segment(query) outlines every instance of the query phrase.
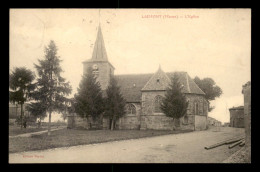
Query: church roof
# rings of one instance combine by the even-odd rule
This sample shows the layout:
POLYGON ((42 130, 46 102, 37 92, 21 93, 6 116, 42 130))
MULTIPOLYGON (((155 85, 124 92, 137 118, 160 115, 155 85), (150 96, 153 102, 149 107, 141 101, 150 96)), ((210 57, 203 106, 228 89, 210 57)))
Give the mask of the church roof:
MULTIPOLYGON (((179 78, 179 82, 184 85, 183 89, 183 93, 196 94, 198 94, 205 95, 205 94, 198 86, 194 81, 188 74, 187 72, 176 72, 179 78)), ((175 72, 170 72, 172 73, 166 73, 169 77, 173 77, 174 73, 175 72)))
POLYGON ((99 24, 97 36, 94 47, 92 57, 90 60, 91 61, 108 61, 108 59, 107 55, 104 41, 100 25, 99 24))
MULTIPOLYGON (((114 75, 117 80, 121 90, 121 92, 124 97, 127 101, 128 102, 140 102, 141 100, 141 91, 157 91, 161 89, 157 89, 159 88, 163 88, 161 90, 165 90, 167 88, 165 84, 163 84, 160 86, 155 90, 150 89, 148 90, 147 88, 152 88, 147 84, 149 80, 150 81, 152 82, 153 78, 157 78, 153 76, 157 76, 158 72, 161 76, 166 77, 160 73, 162 72, 158 70, 156 74, 142 74, 122 75, 114 75), (143 89, 145 86, 146 88, 147 89, 143 89)), ((179 76, 179 82, 184 85, 183 89, 183 93, 205 95, 205 94, 190 77, 187 73, 188 72, 176 72, 179 76)), ((173 76, 174 72, 169 72, 171 73, 164 73, 170 78, 173 76)), ((162 83, 166 83, 166 81, 164 82, 162 83)))
POLYGON ((127 101, 128 102, 140 102, 141 100, 141 90, 147 82, 152 76, 154 74, 131 74, 127 75, 115 75, 115 79, 116 78, 122 94, 123 94, 123 96, 127 101))
MULTIPOLYGON (((140 102, 141 100, 141 91, 151 91, 166 90, 170 82, 170 77, 172 77, 174 73, 166 73, 162 71, 160 67, 159 67, 158 71, 154 74, 122 75, 117 75, 114 77, 118 80, 118 84, 121 88, 121 92, 126 100, 128 101, 126 102, 140 102)), ((103 37, 100 25, 99 24, 97 36, 94 47, 92 56, 93 57, 89 60, 82 63, 91 62, 107 62, 109 63, 106 51, 103 37)), ((205 94, 188 75, 186 72, 176 72, 179 76, 179 80, 181 84, 183 84, 184 88, 183 89, 183 93, 198 94, 200 94, 205 95, 205 94)), ((105 93, 103 90, 102 94, 105 95, 105 93)))
POLYGON ((142 89, 142 91, 161 90, 166 90, 171 81, 170 79, 166 74, 166 73, 162 71, 161 67, 159 67, 158 71, 154 74, 144 86, 142 89))

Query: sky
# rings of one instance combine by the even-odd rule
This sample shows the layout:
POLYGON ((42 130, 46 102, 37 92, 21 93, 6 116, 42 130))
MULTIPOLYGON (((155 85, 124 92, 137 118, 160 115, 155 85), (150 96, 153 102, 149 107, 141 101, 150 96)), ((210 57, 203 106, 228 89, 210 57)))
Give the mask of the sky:
MULTIPOLYGON (((211 103, 216 108, 208 115, 222 122, 229 122, 229 113, 228 109, 234 106, 238 106, 243 105, 242 85, 251 80, 251 9, 10 9, 10 35, 9 33, 10 45, 10 71, 15 67, 26 67, 36 73, 33 63, 38 64, 38 59, 43 59, 44 55, 44 47, 48 45, 50 40, 54 40, 58 48, 58 54, 62 61, 61 66, 64 71, 62 74, 71 84, 73 89, 71 97, 76 93, 83 71, 83 66, 82 62, 91 58, 96 37, 98 25, 100 24, 103 35, 108 58, 115 68, 115 75, 120 74, 130 74, 155 73, 160 65, 164 72, 185 71, 193 78, 196 76, 203 78, 209 77, 213 79, 219 87, 223 90, 223 94, 211 103)), ((56 115, 53 119, 58 120, 60 116, 56 115)))

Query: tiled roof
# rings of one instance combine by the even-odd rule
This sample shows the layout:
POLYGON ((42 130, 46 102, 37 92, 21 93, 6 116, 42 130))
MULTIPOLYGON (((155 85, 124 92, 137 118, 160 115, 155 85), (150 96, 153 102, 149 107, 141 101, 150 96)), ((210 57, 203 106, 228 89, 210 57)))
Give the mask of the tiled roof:
POLYGON ((167 74, 162 71, 160 67, 159 67, 158 71, 153 75, 152 76, 144 86, 142 89, 142 91, 147 91, 162 90, 166 90, 169 85, 169 84, 171 81, 169 77, 168 78, 167 74))
MULTIPOLYGON (((145 86, 149 80, 151 81, 153 76, 156 74, 133 74, 131 75, 115 75, 115 79, 116 78, 121 89, 121 93, 122 93, 127 102, 140 102, 141 100, 141 91, 145 86)), ((205 94, 188 75, 187 72, 176 72, 179 76, 179 82, 184 85, 183 89, 183 93, 196 94, 204 95, 205 94)), ((172 73, 166 73, 166 74, 169 78, 173 76, 174 72, 170 72, 172 73)), ((153 91, 151 90, 149 89, 149 91, 153 91)), ((148 90, 143 90, 146 91, 148 90)))
POLYGON ((117 80, 120 87, 121 92, 126 100, 128 101, 126 102, 140 102, 141 100, 141 90, 147 82, 152 76, 154 74, 140 74, 136 75, 132 74, 134 75, 116 75, 115 77, 117 80))
POLYGON ((228 110, 243 110, 244 108, 244 106, 239 106, 237 107, 233 107, 228 110))
MULTIPOLYGON (((188 74, 187 72, 176 72, 179 78, 179 82, 184 85, 183 89, 183 93, 200 94, 205 95, 205 94, 198 86, 188 74)), ((168 73, 166 74, 170 77, 173 77, 174 73, 175 72, 170 72, 172 73, 168 73)))

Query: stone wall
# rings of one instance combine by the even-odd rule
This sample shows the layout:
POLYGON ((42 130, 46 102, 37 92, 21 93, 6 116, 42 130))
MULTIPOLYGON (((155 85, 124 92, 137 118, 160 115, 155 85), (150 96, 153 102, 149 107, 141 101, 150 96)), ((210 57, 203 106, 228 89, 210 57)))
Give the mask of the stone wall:
POLYGON ((75 128, 75 121, 74 116, 75 115, 71 114, 67 116, 67 128, 71 128, 69 129, 75 128))
POLYGON ((221 126, 221 122, 213 118, 209 117, 207 117, 207 123, 208 127, 211 126, 221 126))
POLYGON ((245 123, 244 118, 244 109, 240 109, 242 108, 238 109, 230 109, 230 127, 232 127, 243 128, 245 123))
POLYGON ((165 92, 166 91, 144 91, 146 92, 142 92, 142 115, 156 115, 156 113, 154 113, 154 103, 155 97, 159 95, 159 96, 163 96, 164 98, 165 92))
MULTIPOLYGON (((130 103, 135 106, 136 110, 136 114, 126 114, 122 117, 116 120, 115 129, 140 129, 140 123, 141 111, 141 107, 140 103, 130 103)), ((103 119, 103 129, 110 129, 111 122, 108 118, 104 116, 103 119)))
POLYGON ((251 82, 246 83, 243 87, 244 101, 244 114, 245 124, 245 128, 246 140, 245 138, 246 143, 246 147, 250 148, 250 155, 251 153, 251 82))
POLYGON ((142 116, 142 124, 144 125, 140 127, 143 129, 147 129, 162 130, 173 130, 174 122, 173 124, 173 119, 168 117, 163 114, 157 114, 155 115, 148 115, 142 116))
POLYGON ((195 130, 206 130, 207 126, 207 116, 195 115, 195 130))
MULTIPOLYGON (((166 116, 162 113, 155 113, 154 110, 154 102, 155 98, 157 95, 164 96, 165 92, 166 91, 150 91, 152 92, 144 91, 146 92, 142 92, 142 108, 141 125, 141 129, 147 129, 168 130, 172 130, 172 129, 177 126, 173 123, 173 119, 166 116)), ((206 128, 207 122, 208 108, 208 104, 203 95, 186 94, 187 99, 189 100, 189 104, 186 117, 182 117, 180 120, 180 128, 183 129, 190 129, 194 130, 194 122, 196 116, 197 119, 197 130, 207 129, 206 128), (196 101, 198 104, 198 115, 195 116, 195 103, 196 101)))
POLYGON ((187 115, 187 120, 184 120, 184 117, 183 117, 178 120, 173 120, 172 118, 168 117, 162 113, 161 114, 141 116, 141 123, 142 121, 141 129, 143 130, 147 129, 162 130, 171 130, 178 129, 185 130, 187 129, 194 130, 194 116, 192 115, 187 115))
POLYGON ((109 84, 110 78, 110 72, 113 76, 114 72, 114 70, 110 64, 111 63, 105 62, 96 62, 92 61, 94 62, 85 62, 83 68, 84 73, 86 73, 88 68, 89 67, 93 68, 92 67, 95 63, 98 67, 99 74, 97 78, 97 81, 100 83, 102 91, 103 90, 105 90, 109 84))
MULTIPOLYGON (((132 103, 136 109, 136 115, 131 114, 127 114, 122 117, 116 121, 115 129, 144 129, 167 130, 171 130, 175 128, 184 129, 201 130, 206 129, 207 119, 207 110, 208 106, 203 96, 197 95, 187 94, 186 96, 189 101, 189 105, 187 115, 179 120, 180 122, 178 123, 179 127, 175 124, 177 120, 173 121, 173 119, 168 117, 164 114, 160 112, 154 112, 154 100, 157 95, 164 96, 165 91, 153 91, 149 92, 145 90, 142 94, 142 103, 132 103), (198 103, 198 115, 194 115, 195 111, 195 106, 194 102, 198 103), (195 128, 194 121, 196 121, 196 126, 195 128)), ((73 122, 75 126, 79 128, 92 129, 96 128, 97 129, 109 129, 111 121, 107 117, 102 117, 94 122, 91 117, 85 118, 80 118, 79 116, 75 116, 73 121, 70 118, 68 121, 68 125, 73 122)))
POLYGON ((154 110, 154 101, 156 96, 161 95, 159 96, 163 96, 165 95, 165 91, 144 91, 146 92, 142 92, 142 108, 141 125, 141 129, 148 129, 167 130, 172 130, 173 128, 173 119, 166 116, 162 113, 155 113, 154 110))
POLYGON ((141 110, 141 104, 139 103, 130 103, 135 106, 136 110, 136 114, 126 114, 121 118, 117 121, 118 127, 120 129, 140 129, 141 113, 142 113, 141 110))
POLYGON ((98 118, 94 120, 91 116, 88 116, 87 119, 87 125, 88 129, 103 129, 103 125, 102 121, 103 117, 101 116, 98 118))
POLYGON ((187 94, 186 95, 188 102, 189 100, 189 105, 187 110, 187 114, 191 115, 195 115, 195 102, 199 103, 198 104, 198 115, 208 116, 208 103, 204 97, 203 95, 187 94))
POLYGON ((187 129, 192 130, 196 129, 194 127, 194 121, 195 115, 186 115, 186 116, 188 119, 187 123, 185 119, 184 120, 185 116, 180 119, 181 121, 181 129, 185 129, 183 130, 187 129))
POLYGON ((207 124, 208 108, 208 103, 206 99, 205 99, 203 95, 187 94, 186 93, 187 100, 188 98, 189 103, 187 111, 187 114, 193 116, 193 128, 196 130, 204 130, 207 128, 207 124), (195 103, 199 104, 198 105, 198 112, 199 113, 195 114, 195 103))
POLYGON ((76 115, 75 117, 74 115, 74 128, 76 128, 89 129, 88 125, 87 120, 86 118, 81 118, 81 117, 76 115))
POLYGON ((119 125, 119 129, 140 129, 140 121, 138 117, 134 116, 125 116, 123 117, 118 120, 119 125))
POLYGON ((95 120, 93 120, 91 116, 86 117, 88 118, 83 118, 75 114, 72 114, 66 117, 68 118, 67 125, 68 123, 67 127, 69 128, 73 128, 90 129, 101 129, 103 128, 102 123, 102 117, 99 118, 95 120))
POLYGON ((106 130, 110 129, 110 121, 107 117, 103 117, 102 121, 103 125, 103 129, 106 130))

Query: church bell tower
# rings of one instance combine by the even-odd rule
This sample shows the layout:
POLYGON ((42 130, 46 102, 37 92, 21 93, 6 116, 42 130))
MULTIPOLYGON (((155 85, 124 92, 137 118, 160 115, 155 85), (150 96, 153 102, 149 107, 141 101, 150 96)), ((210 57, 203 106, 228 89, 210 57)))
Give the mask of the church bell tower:
POLYGON ((112 64, 108 61, 108 59, 105 47, 103 36, 102 34, 100 25, 99 24, 97 36, 94 47, 92 57, 91 59, 83 62, 83 71, 84 75, 86 73, 88 68, 91 67, 92 69, 93 74, 96 76, 97 80, 97 82, 99 82, 101 86, 101 89, 104 90, 108 87, 110 80, 110 75, 114 75, 114 69, 115 69, 112 64))

